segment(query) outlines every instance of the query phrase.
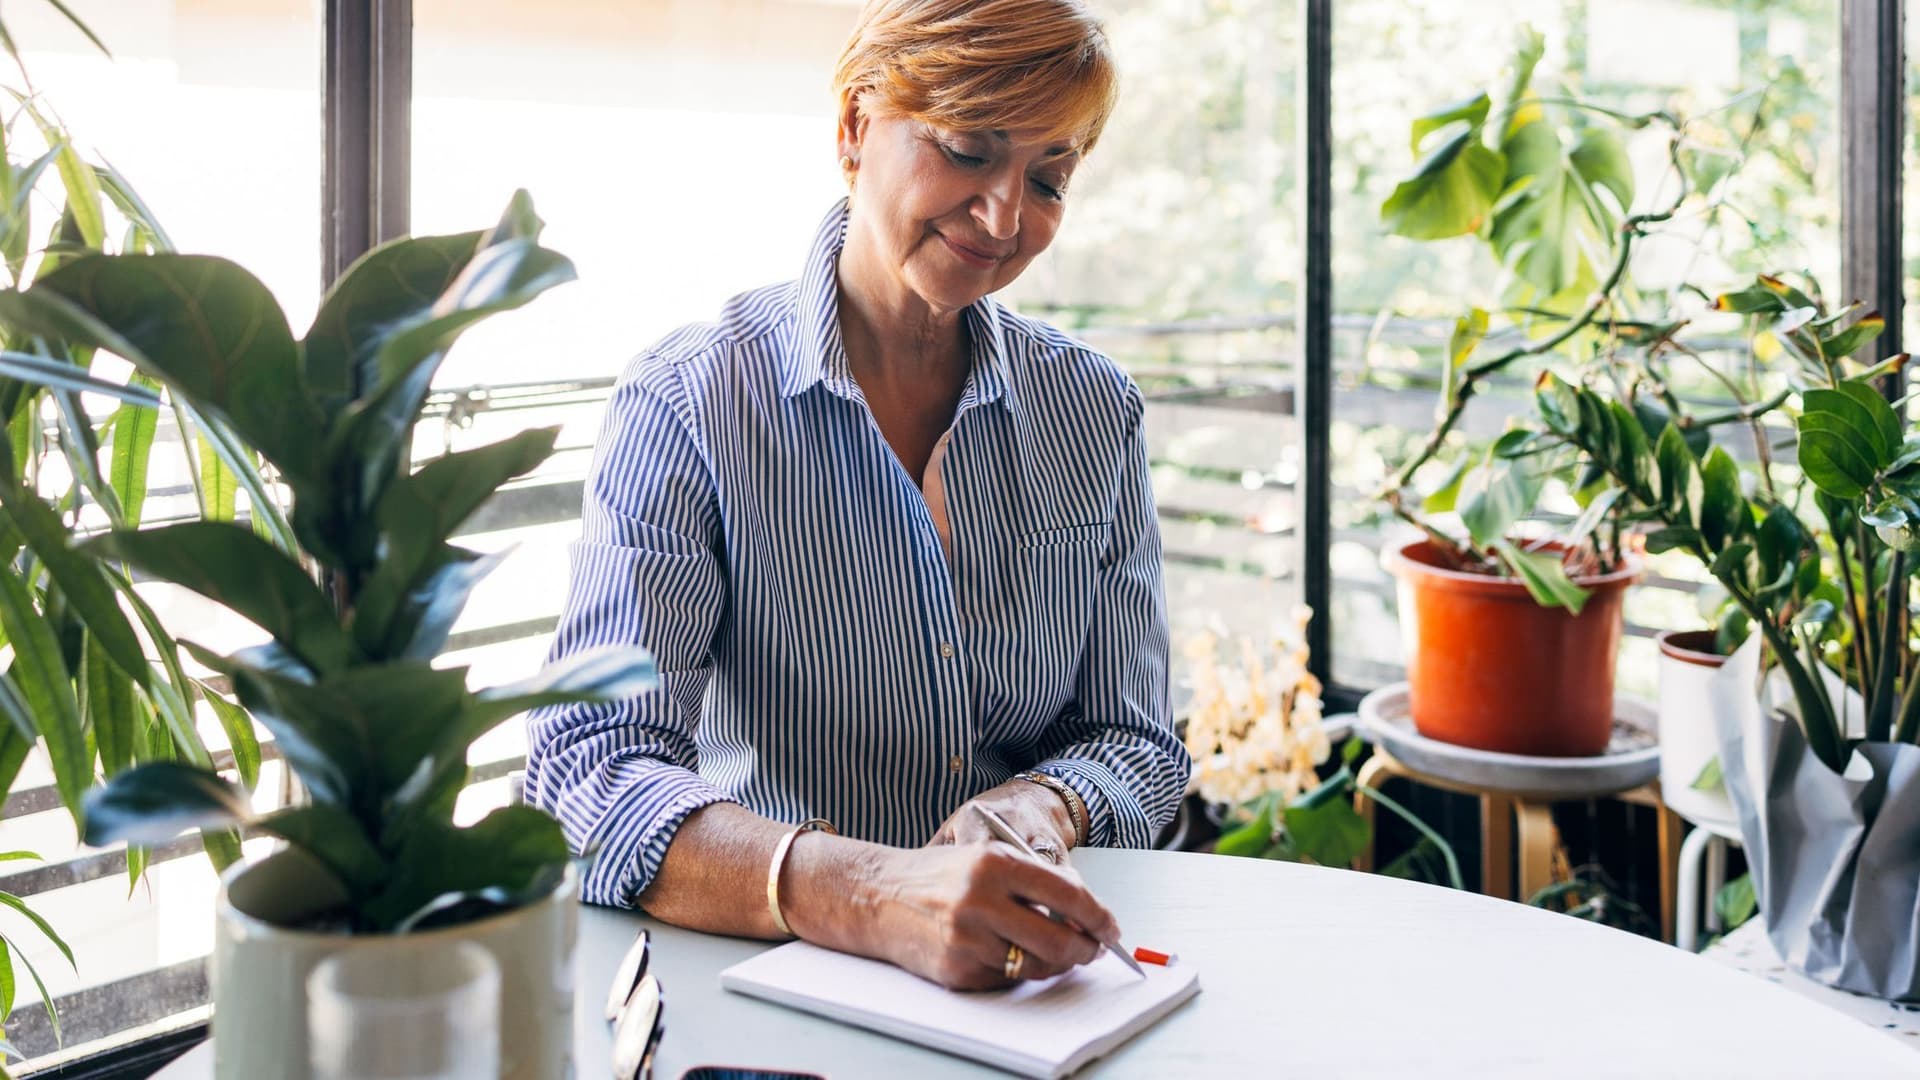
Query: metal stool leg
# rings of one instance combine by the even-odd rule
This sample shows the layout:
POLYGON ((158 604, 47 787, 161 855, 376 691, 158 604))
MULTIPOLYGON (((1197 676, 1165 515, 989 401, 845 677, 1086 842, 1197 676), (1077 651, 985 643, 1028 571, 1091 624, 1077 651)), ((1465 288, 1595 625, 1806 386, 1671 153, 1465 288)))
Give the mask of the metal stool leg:
POLYGON ((1701 882, 1703 863, 1709 850, 1718 838, 1709 830, 1695 827, 1686 837, 1682 845, 1679 860, 1676 893, 1675 946, 1687 952, 1697 952, 1701 905, 1701 882))
POLYGON ((1715 902, 1726 881, 1727 844, 1724 838, 1714 833, 1706 848, 1705 858, 1704 925, 1709 932, 1718 933, 1725 929, 1715 902))

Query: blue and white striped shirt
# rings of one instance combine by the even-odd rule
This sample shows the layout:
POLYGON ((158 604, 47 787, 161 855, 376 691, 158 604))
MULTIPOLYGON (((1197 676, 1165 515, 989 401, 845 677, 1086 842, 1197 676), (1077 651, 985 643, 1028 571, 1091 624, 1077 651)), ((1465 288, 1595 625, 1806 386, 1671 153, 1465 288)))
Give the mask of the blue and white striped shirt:
POLYGON ((957 806, 1031 767, 1070 783, 1088 805, 1093 845, 1147 846, 1176 810, 1191 764, 1170 723, 1167 620, 1139 388, 1110 360, 1055 330, 984 299, 966 310, 973 361, 941 460, 951 551, 944 550, 921 490, 887 445, 850 370, 838 328, 836 269, 847 221, 844 201, 822 222, 801 280, 736 296, 715 322, 682 328, 633 361, 613 393, 585 491, 582 538, 571 547, 572 583, 551 655, 614 643, 644 646, 658 658, 661 685, 624 703, 543 708, 531 716, 527 798, 559 817, 575 850, 600 849, 583 887, 588 901, 629 905, 656 875, 679 823, 696 808, 726 800, 787 823, 824 816, 846 835, 897 846, 922 846, 957 806))

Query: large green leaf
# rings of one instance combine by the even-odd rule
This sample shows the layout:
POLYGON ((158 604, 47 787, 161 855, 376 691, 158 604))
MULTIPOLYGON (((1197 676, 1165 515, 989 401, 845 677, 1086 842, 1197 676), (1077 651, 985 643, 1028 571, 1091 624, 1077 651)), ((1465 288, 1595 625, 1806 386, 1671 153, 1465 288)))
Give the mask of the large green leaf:
POLYGON ((45 742, 61 798, 77 823, 82 819, 81 796, 93 779, 91 759, 70 671, 64 661, 54 631, 34 605, 30 589, 16 574, 0 569, 0 620, 15 655, 12 669, 0 682, 5 684, 9 712, 23 703, 29 711, 28 722, 45 742))
POLYGON ((1488 464, 1486 485, 1471 497, 1461 512, 1461 517, 1476 545, 1485 549, 1506 536, 1513 526, 1534 509, 1544 482, 1544 477, 1535 457, 1488 464))
POLYGON ((339 625, 331 601, 294 561, 244 527, 229 523, 189 522, 152 529, 109 533, 86 542, 86 547, 122 559, 156 577, 178 584, 224 605, 264 629, 314 669, 323 673, 341 668, 356 654, 351 640, 339 625))
POLYGON ((504 904, 526 903, 557 880, 571 854, 559 824, 542 812, 527 806, 508 806, 494 811, 468 829, 442 824, 416 830, 392 859, 393 872, 384 889, 361 909, 375 929, 388 930, 399 926, 418 912, 447 903, 449 899, 481 898, 504 904))
POLYGON ((5 502, 4 518, 17 530, 94 637, 125 673, 144 686, 149 672, 140 644, 117 602, 105 571, 94 560, 68 546, 72 537, 55 512, 36 495, 11 480, 11 468, 0 468, 0 500, 5 502))
POLYGON ((199 477, 198 489, 202 498, 201 515, 203 520, 215 522, 230 522, 236 520, 238 504, 239 482, 234 473, 223 464, 217 452, 204 437, 195 435, 197 450, 195 456, 199 477))
POLYGON ((1701 468, 1703 492, 1699 527, 1710 547, 1717 549, 1729 542, 1750 525, 1751 518, 1741 487, 1740 471, 1736 462, 1721 448, 1716 446, 1709 453, 1701 468))
POLYGON ((228 739, 242 786, 251 792, 257 784, 262 757, 260 745, 250 717, 243 709, 203 683, 199 685, 202 696, 214 713, 228 739))
POLYGON ((368 757, 363 767, 373 789, 383 794, 393 792, 418 771, 440 745, 463 765, 467 743, 457 742, 461 714, 469 699, 464 668, 435 669, 425 661, 361 666, 322 681, 318 687, 334 723, 364 734, 368 757))
POLYGON ((1590 254, 1609 250, 1614 220, 1632 201, 1632 170, 1623 147, 1607 128, 1586 128, 1571 150, 1564 146, 1556 128, 1536 106, 1519 111, 1499 147, 1507 162, 1507 185, 1519 192, 1496 209, 1488 239, 1503 264, 1539 293, 1553 298, 1595 275, 1590 254))
POLYGON ((483 234, 477 231, 457 235, 395 239, 374 248, 353 263, 329 291, 303 343, 306 384, 315 401, 330 413, 335 413, 353 399, 356 380, 364 392, 380 384, 375 356, 393 327, 427 318, 435 303, 476 252, 483 234))
POLYGON ((1660 434, 1654 451, 1660 479, 1659 492, 1661 506, 1668 512, 1670 520, 1698 527, 1703 488, 1696 459, 1676 424, 1669 423, 1660 434))
POLYGON ((104 246, 106 236, 100 183, 93 169, 82 159, 64 130, 41 110, 31 98, 9 91, 39 128, 47 146, 58 148, 57 167, 66 195, 67 212, 71 215, 79 231, 81 241, 89 248, 97 250, 104 246))
POLYGON ((1381 219, 1389 232, 1419 240, 1441 239, 1476 232, 1492 210, 1495 198, 1505 186, 1507 166, 1503 156, 1478 142, 1476 129, 1464 128, 1439 144, 1417 167, 1413 176, 1400 183, 1381 206, 1381 219))
POLYGON ((364 832, 359 821, 339 807, 317 803, 281 810, 253 821, 254 828, 280 837, 312 854, 331 870, 354 899, 366 896, 386 878, 388 871, 386 860, 364 832))
POLYGON ((1890 405, 1869 387, 1844 382, 1841 389, 1810 388, 1802 396, 1803 413, 1798 419, 1800 464, 1810 480, 1825 491, 1843 498, 1857 498, 1874 483, 1881 470, 1893 462, 1901 451, 1900 424, 1890 405))
POLYGON ((106 775, 111 776, 125 770, 133 761, 135 736, 140 727, 140 705, 131 680, 123 669, 108 659, 96 636, 89 635, 85 660, 86 714, 93 730, 101 764, 106 775))
POLYGON ((402 455, 410 445, 412 428, 443 357, 462 331, 490 315, 521 307, 551 287, 574 279, 576 271, 566 258, 527 239, 512 239, 478 251, 425 316, 401 325, 382 337, 373 357, 379 381, 369 396, 349 407, 328 442, 327 453, 336 482, 355 494, 335 511, 348 520, 373 511, 400 471, 402 455))
POLYGON ((655 687, 659 675, 652 655, 633 646, 608 646, 580 651, 546 666, 541 672, 527 679, 479 691, 467 723, 478 728, 473 738, 513 715, 543 705, 628 699, 655 687))
POLYGON ((159 383, 136 371, 128 381, 128 388, 153 394, 154 403, 151 407, 128 401, 120 406, 114 415, 108 479, 120 497, 124 522, 130 527, 139 526, 147 492, 147 478, 152 446, 158 431, 159 383))
MULTIPOLYGON (((1310 804, 1305 800, 1298 800, 1284 809, 1282 815, 1286 830, 1298 854, 1324 866, 1347 867, 1371 846, 1372 831, 1366 820, 1355 810, 1350 797, 1336 797, 1310 804)), ((1346 788, 1340 785, 1343 796, 1346 788)))
POLYGON ((139 406, 151 411, 157 408, 160 402, 159 396, 135 384, 123 385, 92 376, 84 369, 68 361, 17 352, 0 352, 0 374, 35 385, 75 392, 93 393, 115 398, 127 403, 127 407, 139 406))
POLYGON ((398 609, 387 622, 380 640, 362 645, 373 657, 403 660, 428 660, 439 654, 474 588, 510 554, 510 550, 484 554, 445 544, 440 550, 440 555, 420 571, 420 576, 399 596, 398 609))
POLYGON ((272 643, 219 659, 192 645, 190 652, 231 678, 239 702, 272 734, 284 760, 319 801, 347 804, 368 786, 367 771, 371 755, 368 731, 350 705, 317 681, 298 659, 272 643))
POLYGON ((1421 145, 1428 135, 1457 123, 1465 123, 1470 131, 1477 131, 1484 122, 1490 109, 1490 99, 1484 91, 1467 98, 1445 106, 1415 119, 1411 126, 1410 151, 1416 155, 1420 153, 1421 145))
POLYGON ((190 829, 239 825, 252 820, 253 812, 245 792, 209 771, 173 762, 161 761, 140 765, 109 779, 106 784, 87 795, 85 842, 100 847, 121 841, 150 846, 163 843, 190 829))
POLYGON ((319 476, 313 449, 326 431, 326 418, 307 395, 299 371, 299 352, 280 309, 263 283, 238 265, 218 257, 178 255, 114 256, 90 255, 68 263, 9 301, 0 297, 0 320, 20 316, 24 305, 39 309, 28 314, 65 328, 64 337, 115 352, 167 384, 201 411, 228 423, 284 473, 297 489, 319 476), (56 301, 64 301, 70 310, 60 311, 56 301))
POLYGON ((1523 550, 1509 540, 1502 539, 1493 544, 1493 548, 1523 581, 1536 603, 1544 607, 1564 607, 1573 614, 1579 614, 1589 596, 1589 591, 1573 583, 1565 571, 1562 554, 1552 551, 1539 552, 1523 550))
MULTIPOLYGON (((507 480, 530 471, 550 455, 558 428, 528 430, 496 444, 441 457, 391 485, 377 510, 384 541, 382 559, 358 598, 351 629, 366 654, 378 658, 420 657, 417 647, 411 654, 406 647, 417 639, 421 593, 430 601, 445 589, 421 580, 455 562, 472 563, 449 550, 444 541, 507 480), (405 623, 395 633, 395 620, 405 623)), ((425 655, 437 653, 441 639, 425 655)))

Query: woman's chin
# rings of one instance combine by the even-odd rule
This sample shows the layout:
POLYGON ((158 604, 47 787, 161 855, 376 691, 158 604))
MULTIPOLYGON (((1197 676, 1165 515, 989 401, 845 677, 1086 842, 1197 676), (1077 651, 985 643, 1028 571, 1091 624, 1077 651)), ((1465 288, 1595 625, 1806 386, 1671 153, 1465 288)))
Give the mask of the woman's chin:
POLYGON ((971 306, 999 287, 987 274, 969 274, 965 275, 928 275, 912 282, 916 294, 933 309, 940 311, 959 311, 971 306))

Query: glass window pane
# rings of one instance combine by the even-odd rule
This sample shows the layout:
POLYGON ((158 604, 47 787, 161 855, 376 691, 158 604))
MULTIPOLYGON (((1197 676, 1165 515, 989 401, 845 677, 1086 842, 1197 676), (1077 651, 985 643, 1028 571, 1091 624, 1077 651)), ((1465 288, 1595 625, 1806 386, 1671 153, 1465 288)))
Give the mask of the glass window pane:
MULTIPOLYGON (((1689 319, 1712 366, 1744 361, 1748 346, 1737 323, 1715 322, 1701 297, 1737 287, 1759 272, 1805 272, 1838 289, 1838 4, 1830 0, 1783 3, 1686 3, 1669 0, 1527 3, 1479 0, 1415 7, 1378 0, 1355 0, 1335 6, 1334 131, 1336 380, 1333 450, 1334 674, 1341 684, 1367 689, 1399 678, 1402 655, 1393 585, 1378 561, 1384 537, 1405 537, 1373 495, 1427 435, 1435 416, 1442 360, 1455 319, 1474 306, 1490 309, 1501 327, 1500 309, 1538 305, 1510 288, 1513 277, 1473 235, 1433 244, 1387 234, 1381 205, 1415 166, 1408 131, 1413 118, 1487 89, 1499 109, 1519 27, 1529 23, 1543 35, 1545 50, 1533 84, 1538 97, 1572 95, 1631 114, 1664 108, 1688 119, 1688 151, 1739 165, 1730 178, 1689 200, 1658 238, 1643 241, 1633 267, 1633 319, 1689 319)), ((1653 560, 1653 580, 1629 594, 1621 688, 1652 689, 1651 634, 1658 628, 1701 625, 1687 582, 1700 576, 1684 559, 1653 560)), ((1468 444, 1484 448, 1514 413, 1531 411, 1532 368, 1520 366, 1490 384, 1466 411, 1461 427, 1468 444)), ((1635 210, 1672 200, 1673 178, 1665 168, 1668 134, 1657 124, 1620 132, 1636 187, 1635 210)), ((1609 125, 1604 115, 1553 111, 1557 125, 1609 125)), ((1587 293, 1578 287, 1561 297, 1562 310, 1577 308, 1587 293)), ((1562 492, 1548 500, 1556 509, 1578 509, 1562 492)), ((1689 368, 1688 377, 1712 392, 1706 372, 1689 368)), ((1431 489, 1439 477, 1431 470, 1417 478, 1431 489)), ((1524 341, 1510 328, 1504 347, 1524 341)), ((1491 342, 1475 359, 1497 355, 1491 342)))
MULTIPOLYGON (((305 0, 69 0, 69 6, 106 42, 113 58, 104 57, 47 2, 8 4, 4 15, 41 105, 62 120, 84 158, 111 166, 129 181, 180 250, 232 258, 263 279, 300 333, 316 311, 320 281, 321 38, 318 6, 305 0)), ((216 876, 193 838, 158 853, 147 880, 130 893, 123 854, 79 847, 71 820, 52 795, 52 770, 36 750, 13 785, 0 835, 0 849, 37 851, 47 862, 7 862, 0 884, 44 914, 74 948, 75 966, 32 932, 12 936, 62 1003, 63 1044, 57 1045, 30 978, 16 967, 18 998, 6 1025, 9 1040, 40 1066, 203 1017, 216 876)), ((151 457, 146 520, 194 515, 193 481, 178 431, 163 417, 151 457)), ((162 586, 142 586, 171 631, 222 647, 233 643, 233 621, 162 586)), ((51 235, 63 198, 57 177, 49 170, 32 199, 31 246, 37 251, 51 235)), ((42 149, 32 121, 16 115, 9 103, 9 159, 30 162, 42 149)), ((278 764, 267 764, 259 789, 263 801, 279 797, 278 764)), ((64 494, 66 481, 51 468, 40 475, 43 494, 64 494)), ((109 248, 119 251, 126 222, 107 212, 109 248)), ((210 715, 202 716, 201 732, 212 749, 226 745, 210 715)), ((126 366, 101 357, 95 374, 124 379, 126 366)), ((0 59, 0 85, 20 87, 22 76, 0 59)))
MULTIPOLYGON (((486 670, 504 678, 536 667, 566 588, 564 546, 576 536, 580 487, 607 390, 629 357, 681 324, 713 317, 731 294, 793 277, 818 219, 842 193, 829 77, 859 4, 753 0, 708 5, 571 2, 539 6, 416 0, 413 224, 417 233, 471 229, 491 220, 518 186, 531 190, 553 247, 575 259, 581 279, 464 337, 437 381, 451 412, 444 434, 423 430, 418 455, 494 439, 531 424, 562 423, 561 451, 536 477, 501 499, 475 546, 520 545, 476 595, 455 642, 485 642, 486 670)), ((1214 5, 1118 0, 1101 5, 1124 77, 1120 109, 1074 183, 1065 224, 1053 246, 1002 299, 1080 335, 1124 364, 1145 388, 1173 616, 1178 633, 1204 627, 1264 633, 1298 598, 1292 488, 1299 455, 1292 416, 1293 100, 1294 4, 1214 5)), ((523 753, 518 726, 483 753, 523 753)))

